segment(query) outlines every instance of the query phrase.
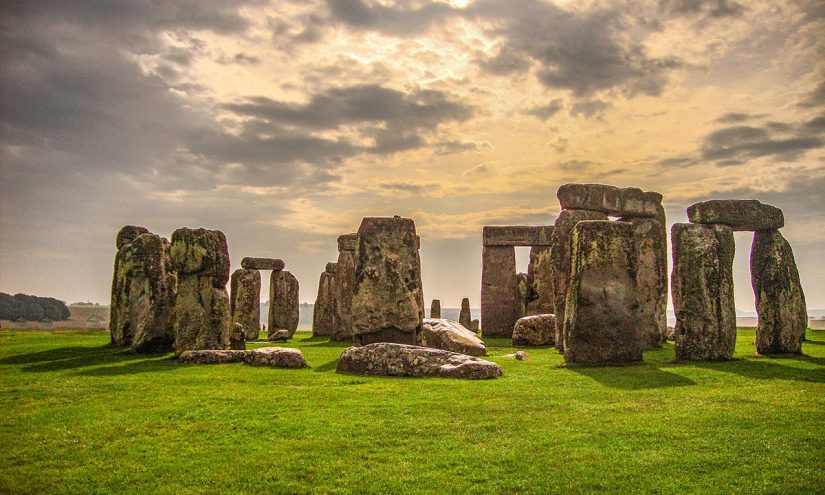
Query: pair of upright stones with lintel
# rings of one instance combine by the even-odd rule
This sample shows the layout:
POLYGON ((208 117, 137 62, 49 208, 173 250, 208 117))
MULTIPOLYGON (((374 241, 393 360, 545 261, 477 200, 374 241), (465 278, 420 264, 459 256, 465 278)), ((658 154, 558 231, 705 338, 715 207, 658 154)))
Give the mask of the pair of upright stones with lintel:
POLYGON ((261 270, 271 270, 270 283, 268 323, 268 340, 291 338, 295 334, 299 321, 299 285, 296 277, 288 271, 284 270, 285 264, 281 259, 245 257, 241 263, 242 268, 233 272, 231 279, 232 307, 232 319, 234 324, 240 324, 243 328, 245 340, 258 340, 260 324, 260 308, 261 270))
POLYGON ((555 324, 555 345, 564 355, 566 361, 588 363, 641 361, 643 349, 660 347, 666 331, 667 274, 665 214, 660 193, 596 184, 564 184, 556 192, 562 208, 554 226, 550 243, 551 276, 555 324), (608 216, 619 217, 617 222, 609 220, 608 216))
POLYGON ((362 345, 377 342, 416 344, 423 321, 424 309, 419 250, 420 244, 412 218, 392 217, 368 217, 363 219, 357 233, 343 235, 338 238, 339 257, 337 263, 329 263, 321 277, 312 330, 315 335, 330 335, 331 339, 340 341, 353 340, 362 345))
POLYGON ((111 299, 110 328, 111 340, 114 345, 127 346, 140 353, 165 353, 173 350, 177 353, 194 349, 224 349, 229 345, 231 336, 230 302, 225 286, 229 277, 229 259, 226 238, 220 231, 182 228, 175 231, 170 242, 142 227, 126 226, 118 232, 116 242, 118 249, 115 259, 111 299))
POLYGON ((784 216, 780 209, 752 200, 713 200, 694 204, 687 209, 689 223, 674 223, 671 232, 673 255, 672 294, 676 317, 675 342, 677 358, 687 360, 723 360, 732 358, 736 339, 736 321, 732 269, 735 249, 733 231, 754 231, 750 257, 750 268, 758 318, 756 337, 757 352, 761 354, 800 353, 807 326, 807 314, 805 300, 791 246, 778 230, 784 226, 784 216))

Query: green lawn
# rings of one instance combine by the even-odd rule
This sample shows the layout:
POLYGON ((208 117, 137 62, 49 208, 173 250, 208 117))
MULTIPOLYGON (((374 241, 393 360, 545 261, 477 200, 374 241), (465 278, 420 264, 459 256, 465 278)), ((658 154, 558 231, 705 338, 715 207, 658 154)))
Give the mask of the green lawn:
POLYGON ((491 381, 383 378, 336 374, 336 359, 346 346, 300 333, 288 345, 301 348, 311 368, 300 370, 277 370, 241 365, 183 366, 168 357, 141 357, 107 346, 109 335, 99 332, 1 330, 0 338, 0 493, 135 493, 566 493, 823 493, 825 489, 825 331, 809 331, 801 356, 766 358, 755 356, 753 329, 740 329, 734 362, 675 364, 672 342, 659 351, 646 352, 644 364, 621 367, 567 367, 553 348, 529 349, 532 361, 520 362, 500 357, 514 350, 507 339, 489 339, 490 359, 502 365, 505 376, 491 381))

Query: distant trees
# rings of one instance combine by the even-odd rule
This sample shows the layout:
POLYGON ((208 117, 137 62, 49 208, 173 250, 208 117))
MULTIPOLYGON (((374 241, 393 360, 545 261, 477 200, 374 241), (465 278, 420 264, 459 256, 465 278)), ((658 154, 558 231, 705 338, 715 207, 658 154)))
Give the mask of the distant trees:
POLYGON ((37 321, 47 318, 54 321, 67 320, 70 315, 69 309, 64 302, 50 297, 40 297, 31 295, 19 294, 11 295, 0 292, 0 319, 7 320, 14 320, 21 318, 31 321, 37 321))

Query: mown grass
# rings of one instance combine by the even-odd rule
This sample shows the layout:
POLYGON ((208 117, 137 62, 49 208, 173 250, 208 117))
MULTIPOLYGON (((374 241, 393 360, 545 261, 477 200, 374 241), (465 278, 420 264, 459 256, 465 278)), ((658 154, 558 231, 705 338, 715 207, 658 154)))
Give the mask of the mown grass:
POLYGON ((311 368, 300 370, 275 370, 241 365, 181 366, 168 357, 142 357, 107 346, 108 336, 101 332, 0 330, 0 493, 235 493, 745 493, 824 493, 825 477, 825 331, 809 331, 802 356, 756 357, 753 330, 740 329, 735 360, 722 363, 674 363, 673 344, 645 354, 644 364, 619 367, 568 367, 553 348, 530 349, 531 361, 519 362, 501 356, 514 351, 507 339, 489 339, 490 359, 503 365, 505 377, 490 381, 364 377, 335 373, 336 360, 346 346, 299 333, 289 345, 301 348, 311 368))

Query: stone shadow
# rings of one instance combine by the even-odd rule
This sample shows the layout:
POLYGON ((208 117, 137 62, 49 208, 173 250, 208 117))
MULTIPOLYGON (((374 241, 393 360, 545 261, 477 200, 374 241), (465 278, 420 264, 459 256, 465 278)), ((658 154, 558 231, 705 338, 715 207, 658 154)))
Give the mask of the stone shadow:
POLYGON ((113 347, 109 345, 91 347, 67 347, 16 355, 0 359, 0 365, 24 365, 20 370, 26 372, 45 372, 69 370, 102 365, 119 365, 136 361, 155 361, 158 356, 147 356, 135 354, 129 350, 113 347))
POLYGON ((324 372, 335 371, 337 368, 338 358, 319 366, 313 368, 313 371, 318 372, 324 372))
POLYGON ((671 387, 689 386, 696 384, 693 380, 664 370, 653 364, 644 362, 636 364, 595 366, 597 365, 568 364, 564 367, 571 371, 590 378, 608 387, 629 390, 638 390, 671 387))
POLYGON ((179 367, 177 361, 174 357, 154 358, 149 358, 127 362, 127 364, 123 365, 104 366, 81 370, 74 374, 81 376, 94 376, 99 377, 110 376, 133 375, 138 373, 170 371, 179 367))
POLYGON ((739 375, 746 378, 760 380, 773 380, 802 381, 820 383, 825 383, 825 369, 811 369, 797 368, 779 363, 778 359, 793 359, 811 362, 815 364, 822 364, 823 358, 799 355, 792 356, 764 357, 753 359, 736 359, 718 362, 695 362, 689 363, 695 367, 739 375))

